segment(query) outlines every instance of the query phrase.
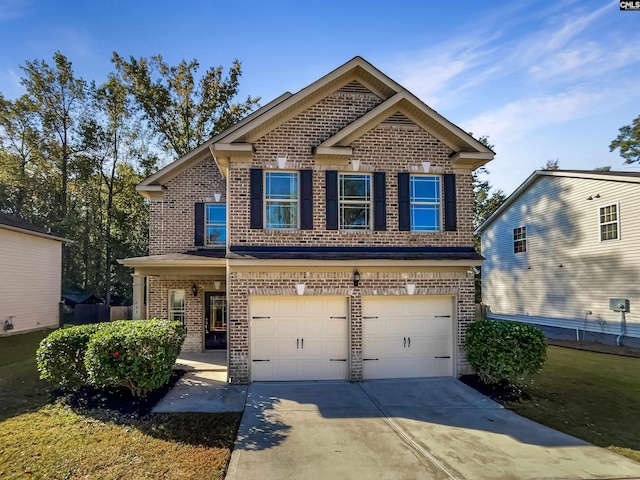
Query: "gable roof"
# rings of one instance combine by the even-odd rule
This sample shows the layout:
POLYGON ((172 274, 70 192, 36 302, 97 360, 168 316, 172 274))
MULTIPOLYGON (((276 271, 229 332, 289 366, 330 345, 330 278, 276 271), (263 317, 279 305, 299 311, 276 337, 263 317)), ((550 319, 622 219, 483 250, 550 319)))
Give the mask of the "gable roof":
POLYGON ((54 235, 49 231, 26 221, 16 216, 3 213, 0 213, 0 229, 5 229, 40 237, 63 242, 71 242, 70 240, 54 235))
POLYGON ((565 177, 628 183, 640 183, 640 172, 597 171, 589 170, 535 170, 505 201, 475 232, 475 234, 480 234, 510 206, 514 202, 538 180, 545 177, 565 177))
POLYGON ((284 123, 301 112, 342 88, 358 89, 371 92, 383 100, 380 105, 318 146, 315 153, 342 156, 351 154, 347 144, 365 133, 383 121, 400 113, 427 130, 453 150, 452 163, 456 166, 475 169, 493 158, 494 152, 429 107, 403 87, 362 58, 357 56, 295 94, 287 93, 252 113, 230 128, 165 167, 139 184, 136 188, 143 195, 148 196, 164 191, 163 183, 167 182, 196 162, 212 156, 221 168, 231 155, 251 155, 253 142, 284 123))

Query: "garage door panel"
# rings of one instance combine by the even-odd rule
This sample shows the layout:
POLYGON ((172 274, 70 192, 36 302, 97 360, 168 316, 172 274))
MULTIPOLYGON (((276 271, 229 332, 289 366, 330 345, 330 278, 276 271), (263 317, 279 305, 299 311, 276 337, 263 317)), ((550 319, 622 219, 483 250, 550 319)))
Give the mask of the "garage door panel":
POLYGON ((363 319, 363 359, 377 359, 363 361, 363 374, 365 379, 419 377, 453 375, 451 354, 453 329, 452 314, 453 301, 451 296, 438 296, 404 297, 364 297, 362 301, 363 319))
POLYGON ((269 345, 273 345, 271 355, 262 359, 270 362, 252 362, 252 381, 285 380, 324 380, 347 379, 347 362, 331 362, 332 359, 347 359, 348 345, 347 299, 343 297, 297 297, 276 297, 277 301, 270 297, 253 297, 251 305, 251 317, 268 317, 272 325, 270 329, 260 324, 258 320, 253 320, 251 330, 251 347, 252 359, 259 353, 266 355, 269 351, 269 345), (265 367, 262 363, 270 365, 265 367))

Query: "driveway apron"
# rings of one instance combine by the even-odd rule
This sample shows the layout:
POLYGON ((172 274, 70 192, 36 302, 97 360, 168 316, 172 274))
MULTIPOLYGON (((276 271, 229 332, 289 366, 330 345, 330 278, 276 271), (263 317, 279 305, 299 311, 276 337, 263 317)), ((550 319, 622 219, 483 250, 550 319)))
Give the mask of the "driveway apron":
POLYGON ((453 378, 367 381, 361 384, 332 382, 253 383, 249 388, 246 405, 227 476, 227 480, 278 479, 464 479, 468 480, 531 479, 640 479, 640 464, 518 416, 453 378))

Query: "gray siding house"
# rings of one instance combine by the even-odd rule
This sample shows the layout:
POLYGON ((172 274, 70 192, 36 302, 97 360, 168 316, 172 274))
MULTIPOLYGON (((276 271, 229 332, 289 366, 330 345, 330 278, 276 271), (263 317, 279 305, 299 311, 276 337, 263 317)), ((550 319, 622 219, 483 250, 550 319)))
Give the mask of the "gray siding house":
POLYGON ((481 236, 482 253, 486 260, 482 272, 483 303, 488 306, 490 318, 516 320, 545 326, 569 329, 573 338, 611 341, 616 340, 629 344, 640 341, 640 172, 554 171, 535 171, 477 231, 481 236), (610 309, 611 298, 629 299, 631 311, 625 314, 626 325, 622 324, 621 313, 610 309))

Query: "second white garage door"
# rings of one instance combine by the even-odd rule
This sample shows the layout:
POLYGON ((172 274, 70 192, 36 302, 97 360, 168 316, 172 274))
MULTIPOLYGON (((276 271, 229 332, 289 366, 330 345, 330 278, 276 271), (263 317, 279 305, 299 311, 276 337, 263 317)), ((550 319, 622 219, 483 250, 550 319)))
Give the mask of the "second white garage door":
POLYGON ((362 297, 363 321, 363 378, 368 379, 449 376, 453 375, 452 335, 453 331, 453 300, 451 296, 389 297, 362 297))
POLYGON ((313 296, 252 297, 251 306, 251 377, 253 381, 329 380, 346 379, 348 364, 348 342, 347 299, 343 297, 313 296))

